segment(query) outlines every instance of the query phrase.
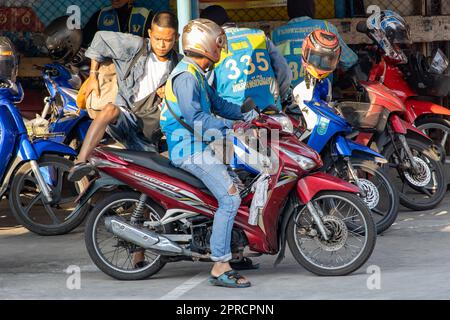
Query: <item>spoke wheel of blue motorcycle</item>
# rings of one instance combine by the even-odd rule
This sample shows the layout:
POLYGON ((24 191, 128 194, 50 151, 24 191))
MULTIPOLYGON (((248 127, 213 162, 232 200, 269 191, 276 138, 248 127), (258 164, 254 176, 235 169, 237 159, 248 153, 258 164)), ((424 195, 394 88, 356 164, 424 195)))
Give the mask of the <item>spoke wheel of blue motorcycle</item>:
POLYGON ((376 228, 369 210, 365 204, 357 195, 343 192, 328 191, 318 194, 310 202, 323 213, 322 220, 323 224, 329 232, 328 241, 324 238, 313 218, 306 206, 301 207, 299 211, 293 214, 287 226, 287 241, 290 249, 297 262, 309 271, 320 276, 341 276, 349 274, 357 270, 368 260, 372 253, 376 242, 376 228))
MULTIPOLYGON (((159 272, 166 264, 164 257, 151 251, 140 248, 134 244, 125 240, 121 239, 106 229, 105 218, 115 217, 129 224, 132 215, 139 202, 140 194, 136 192, 124 191, 111 194, 102 200, 96 203, 87 220, 85 230, 85 242, 87 250, 92 260, 101 271, 114 278, 120 280, 138 280, 145 279, 159 272)), ((143 210, 143 220, 148 221, 158 221, 164 216, 164 210, 160 207, 148 199, 143 210)), ((159 233, 169 233, 172 229, 171 224, 154 228, 152 231, 159 233)), ((136 227, 142 227, 142 221, 136 227)))
POLYGON ((83 188, 83 182, 72 183, 67 180, 67 175, 70 169, 73 165, 73 162, 61 156, 53 155, 44 155, 38 162, 40 170, 49 188, 51 189, 53 197, 55 203, 46 203, 42 194, 29 162, 23 163, 17 170, 11 183, 10 190, 8 196, 11 210, 18 222, 31 231, 43 236, 60 235, 65 234, 76 228, 83 222, 88 210, 89 204, 86 205, 73 216, 73 213, 76 206, 75 200, 83 188))
POLYGON ((372 214, 372 217, 376 225, 378 235, 385 231, 396 221, 398 215, 399 199, 397 190, 393 187, 391 182, 384 171, 375 163, 370 161, 358 161, 352 160, 352 164, 359 179, 361 179, 366 196, 362 198, 368 204, 372 214), (371 190, 374 186, 377 190, 371 190), (378 193, 375 198, 374 193, 378 193))
POLYGON ((399 145, 398 147, 399 153, 396 152, 392 143, 388 144, 383 151, 383 154, 390 163, 383 165, 383 169, 386 173, 399 193, 400 203, 404 206, 410 209, 419 211, 433 209, 444 199, 447 188, 447 184, 443 165, 433 147, 415 139, 407 138, 407 142, 410 148, 414 158, 417 162, 420 170, 417 173, 410 169, 401 168, 398 164, 402 164, 406 158, 406 151, 399 145))

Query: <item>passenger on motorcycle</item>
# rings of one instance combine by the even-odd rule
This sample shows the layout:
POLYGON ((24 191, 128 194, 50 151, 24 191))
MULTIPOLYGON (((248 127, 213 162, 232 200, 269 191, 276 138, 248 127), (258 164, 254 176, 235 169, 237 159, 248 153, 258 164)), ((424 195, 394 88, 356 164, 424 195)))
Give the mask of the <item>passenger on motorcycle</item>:
POLYGON ((250 286, 250 282, 231 268, 229 262, 232 258, 231 247, 231 238, 234 219, 237 213, 241 200, 239 191, 228 171, 227 165, 215 154, 211 137, 214 136, 218 142, 226 135, 226 131, 233 128, 235 121, 244 119, 239 105, 231 103, 219 97, 208 83, 205 76, 220 59, 221 51, 227 47, 227 40, 224 31, 214 22, 204 19, 196 19, 188 23, 184 28, 182 38, 182 45, 185 57, 172 72, 167 82, 166 87, 164 104, 161 113, 161 127, 166 137, 169 150, 169 157, 173 164, 189 172, 201 180, 216 198, 218 202, 218 208, 214 216, 213 228, 210 241, 211 253, 211 259, 215 262, 211 271, 210 283, 215 285, 240 288, 250 286), (223 118, 218 118, 215 114, 223 118))

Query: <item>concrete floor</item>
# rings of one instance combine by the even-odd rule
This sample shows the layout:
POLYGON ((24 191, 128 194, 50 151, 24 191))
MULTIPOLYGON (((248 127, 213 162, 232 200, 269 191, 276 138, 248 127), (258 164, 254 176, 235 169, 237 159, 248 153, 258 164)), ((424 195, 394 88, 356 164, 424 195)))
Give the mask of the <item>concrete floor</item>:
POLYGON ((90 259, 85 248, 82 227, 67 235, 55 237, 40 237, 15 224, 9 213, 6 200, 2 201, 0 211, 0 299, 203 299, 388 299, 450 299, 450 191, 439 207, 431 211, 419 212, 402 211, 397 222, 384 235, 379 236, 374 253, 365 266, 350 276, 342 277, 318 277, 301 268, 290 254, 276 269, 272 267, 275 257, 267 256, 254 259, 261 263, 261 269, 243 272, 252 282, 252 288, 235 290, 210 286, 207 281, 210 264, 183 262, 169 264, 155 276, 147 280, 131 282, 123 282, 112 279, 97 269, 90 259), (80 267, 80 289, 68 289, 67 282, 74 283, 66 271, 71 264, 80 267), (380 277, 376 278, 371 272, 379 267, 380 277))

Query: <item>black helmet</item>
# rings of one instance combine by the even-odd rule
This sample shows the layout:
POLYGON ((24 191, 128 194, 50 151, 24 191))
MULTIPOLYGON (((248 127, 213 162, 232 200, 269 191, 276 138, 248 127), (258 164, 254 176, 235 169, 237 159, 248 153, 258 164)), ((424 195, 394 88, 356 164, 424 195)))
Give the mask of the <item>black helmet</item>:
POLYGON ((9 38, 2 36, 0 39, 0 81, 8 81, 15 82, 17 77, 18 69, 18 58, 17 53, 13 44, 9 38))
POLYGON ((68 16, 63 16, 52 21, 45 31, 46 37, 46 46, 52 59, 60 62, 67 63, 77 54, 81 46, 83 38, 82 31, 79 29, 69 29, 67 24, 68 16))

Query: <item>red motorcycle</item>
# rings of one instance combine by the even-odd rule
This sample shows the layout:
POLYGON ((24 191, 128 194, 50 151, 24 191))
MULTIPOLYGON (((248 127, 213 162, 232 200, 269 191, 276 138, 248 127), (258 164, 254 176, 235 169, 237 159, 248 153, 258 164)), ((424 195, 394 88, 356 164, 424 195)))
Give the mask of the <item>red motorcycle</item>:
MULTIPOLYGON (((260 142, 255 150, 251 148, 248 138, 275 129, 281 130, 281 123, 261 113, 259 117, 246 125, 244 133, 236 133, 234 138, 239 150, 261 157, 257 164, 259 173, 239 169, 234 170, 246 187, 241 190, 242 204, 235 219, 231 246, 236 262, 246 257, 265 254, 278 255, 277 264, 283 259, 286 242, 298 263, 316 275, 346 275, 360 268, 372 254, 376 240, 376 230, 369 209, 358 196, 359 189, 353 185, 330 175, 314 171, 323 164, 317 153, 299 141, 295 136, 285 137, 280 141, 272 137, 264 148, 260 142), (253 225, 249 222, 251 205, 254 194, 252 187, 264 173, 268 180, 267 199, 253 225), (251 252, 244 254, 244 249, 247 245, 251 252)), ((88 252, 95 264, 105 273, 117 279, 134 280, 146 278, 158 272, 166 263, 183 260, 194 261, 211 261, 209 242, 217 201, 200 180, 186 172, 171 165, 169 160, 157 153, 139 152, 100 147, 96 149, 90 160, 100 172, 101 177, 92 183, 81 198, 78 208, 82 208, 97 191, 104 187, 117 189, 97 203, 90 213, 85 232, 85 239, 88 252), (142 267, 136 267, 135 256, 146 257, 142 267)))
POLYGON ((356 101, 340 101, 336 106, 349 123, 360 131, 355 141, 375 149, 383 154, 389 163, 383 166, 399 193, 401 203, 408 208, 415 210, 427 210, 435 207, 443 200, 446 190, 446 184, 444 168, 432 145, 431 139, 407 121, 407 110, 401 99, 393 92, 379 82, 354 81, 357 88, 356 101))
MULTIPOLYGON (((373 45, 368 47, 362 59, 370 58, 371 66, 369 73, 369 81, 378 81, 394 92, 402 101, 405 105, 405 120, 412 124, 425 133, 433 140, 443 163, 450 166, 450 154, 446 151, 450 149, 450 139, 448 139, 450 131, 450 109, 435 103, 436 98, 440 98, 447 97, 450 93, 450 76, 443 74, 430 72, 430 65, 427 60, 419 53, 411 54, 407 65, 403 65, 396 61, 388 58, 382 50, 378 50, 376 46, 373 45)), ((370 36, 366 23, 363 21, 357 25, 357 30, 370 36)), ((438 51, 434 57, 444 56, 439 60, 445 70, 448 61, 444 54, 438 51)))

